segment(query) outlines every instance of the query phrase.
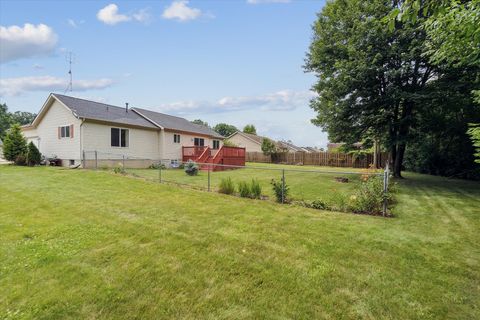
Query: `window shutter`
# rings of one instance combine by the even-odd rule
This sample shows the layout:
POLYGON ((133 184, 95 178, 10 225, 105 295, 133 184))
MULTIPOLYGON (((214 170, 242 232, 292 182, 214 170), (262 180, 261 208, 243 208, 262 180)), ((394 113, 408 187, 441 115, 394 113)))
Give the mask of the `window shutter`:
POLYGON ((58 127, 58 139, 61 139, 61 127, 58 127))
POLYGON ((74 136, 74 125, 72 125, 74 124, 70 125, 70 138, 73 138, 74 136))

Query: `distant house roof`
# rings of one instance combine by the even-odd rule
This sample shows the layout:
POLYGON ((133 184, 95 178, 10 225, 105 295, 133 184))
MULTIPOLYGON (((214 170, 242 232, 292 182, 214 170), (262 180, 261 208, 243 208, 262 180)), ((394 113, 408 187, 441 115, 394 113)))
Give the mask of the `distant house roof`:
POLYGON ((295 145, 290 142, 282 141, 277 142, 277 144, 282 148, 286 149, 290 149, 296 152, 303 152, 306 151, 302 149, 302 148, 295 145))
POLYGON ((307 151, 300 147, 296 146, 290 142, 280 141, 276 141, 267 137, 237 131, 233 134, 226 138, 228 139, 237 134, 238 134, 245 137, 246 138, 251 140, 256 143, 261 145, 264 139, 268 139, 272 141, 272 142, 276 144, 277 148, 293 150, 297 152, 303 152, 307 151))
POLYGON ((153 123, 162 128, 169 130, 174 130, 194 133, 217 137, 222 139, 225 138, 213 130, 206 126, 195 124, 183 118, 169 115, 144 109, 138 108, 132 108, 132 110, 153 123))
POLYGON ((207 127, 195 124, 185 119, 160 113, 138 108, 132 108, 127 110, 125 107, 120 107, 107 104, 59 94, 51 94, 44 106, 32 123, 32 125, 24 126, 24 129, 28 129, 33 128, 45 112, 49 105, 50 97, 53 97, 59 101, 66 107, 71 110, 76 117, 89 120, 107 122, 111 123, 141 127, 151 129, 157 129, 161 128, 198 134, 222 138, 223 137, 211 129, 207 127))

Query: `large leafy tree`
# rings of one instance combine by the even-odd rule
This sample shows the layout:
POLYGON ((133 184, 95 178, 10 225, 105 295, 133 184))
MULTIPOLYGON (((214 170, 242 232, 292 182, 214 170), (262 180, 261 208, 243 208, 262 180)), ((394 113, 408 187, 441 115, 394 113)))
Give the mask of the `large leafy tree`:
MULTIPOLYGON (((395 176, 400 177, 407 146, 412 138, 411 131, 417 116, 427 105, 435 91, 437 81, 450 71, 432 63, 427 55, 426 34, 423 24, 426 20, 421 16, 414 20, 394 21, 392 30, 386 27, 385 20, 392 10, 400 8, 398 1, 374 0, 370 1, 354 0, 336 0, 326 4, 314 25, 313 41, 308 52, 305 69, 316 74, 318 80, 313 89, 320 94, 312 101, 311 105, 318 115, 312 122, 323 127, 328 133, 331 139, 351 143, 367 137, 380 141, 390 150, 390 156, 395 176)), ((465 70, 453 70, 460 74, 465 70)))
MULTIPOLYGON (((475 69, 480 68, 480 0, 463 1, 453 0, 404 0, 400 9, 393 10, 390 15, 390 22, 394 23, 395 19, 402 21, 409 20, 416 20, 419 15, 427 15, 425 26, 427 37, 427 45, 429 48, 429 55, 432 62, 438 65, 445 64, 451 67, 469 67, 475 69)), ((467 132, 471 137, 474 146, 478 148, 480 144, 480 126, 477 124, 472 124, 467 132)), ((471 90, 477 103, 480 105, 480 95, 479 84, 480 80, 478 76, 474 79, 475 87, 471 90)), ((477 161, 475 162, 480 163, 480 153, 476 152, 477 161)))
POLYGON ((36 114, 28 112, 22 111, 17 111, 15 112, 10 114, 12 123, 19 123, 20 125, 24 125, 29 124, 33 121, 36 115, 36 114))
POLYGON ((238 130, 235 126, 225 123, 219 123, 213 127, 213 130, 225 137, 227 137, 238 131, 238 130))
POLYGON ((252 124, 248 124, 244 127, 243 132, 245 133, 252 134, 256 135, 257 133, 256 131, 256 127, 252 124))

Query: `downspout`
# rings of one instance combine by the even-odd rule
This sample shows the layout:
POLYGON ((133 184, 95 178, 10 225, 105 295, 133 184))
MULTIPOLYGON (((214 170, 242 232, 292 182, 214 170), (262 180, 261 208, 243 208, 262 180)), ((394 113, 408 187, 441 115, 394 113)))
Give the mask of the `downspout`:
POLYGON ((83 134, 82 127, 85 120, 85 118, 79 118, 81 119, 81 123, 79 129, 80 148, 80 156, 83 170, 84 168, 85 170, 85 160, 83 146, 83 134))

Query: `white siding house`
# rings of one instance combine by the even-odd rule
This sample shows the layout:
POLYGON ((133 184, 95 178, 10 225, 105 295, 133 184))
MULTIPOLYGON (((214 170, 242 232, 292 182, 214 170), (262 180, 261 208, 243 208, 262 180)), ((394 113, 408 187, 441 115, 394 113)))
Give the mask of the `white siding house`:
POLYGON ((50 94, 37 116, 30 125, 21 128, 27 141, 33 141, 45 157, 62 159, 62 165, 76 165, 82 163, 85 167, 94 159, 93 154, 101 160, 121 159, 125 157, 140 166, 148 165, 148 162, 138 160, 150 160, 150 162, 162 160, 182 160, 182 146, 191 146, 202 143, 207 146, 221 145, 223 140, 221 136, 209 128, 194 124, 185 119, 143 109, 114 106, 58 94, 50 94))

